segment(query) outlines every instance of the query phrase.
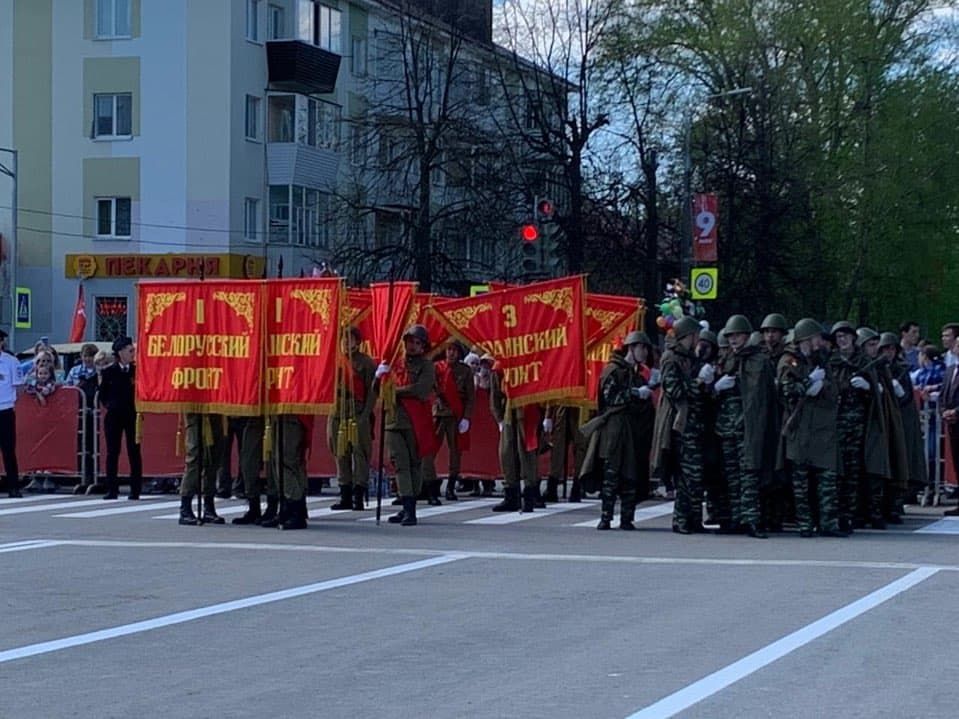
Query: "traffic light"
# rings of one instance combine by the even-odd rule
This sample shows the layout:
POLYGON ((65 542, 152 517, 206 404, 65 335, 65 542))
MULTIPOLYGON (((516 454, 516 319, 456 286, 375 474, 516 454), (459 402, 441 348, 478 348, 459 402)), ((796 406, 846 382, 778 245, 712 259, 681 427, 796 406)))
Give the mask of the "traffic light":
POLYGON ((535 198, 534 216, 537 221, 551 221, 555 213, 555 206, 551 200, 546 198, 535 198))
POLYGON ((520 227, 520 238, 525 243, 533 243, 537 241, 541 235, 538 227, 535 223, 527 222, 520 227))

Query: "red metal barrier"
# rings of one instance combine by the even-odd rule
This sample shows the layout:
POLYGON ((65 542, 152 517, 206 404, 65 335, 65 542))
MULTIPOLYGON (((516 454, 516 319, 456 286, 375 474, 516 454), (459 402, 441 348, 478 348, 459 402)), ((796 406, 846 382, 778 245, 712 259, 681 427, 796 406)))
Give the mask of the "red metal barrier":
POLYGON ((24 394, 18 400, 15 407, 17 436, 16 445, 17 458, 20 473, 43 472, 77 474, 78 419, 83 393, 75 387, 61 386, 52 394, 47 397, 45 405, 40 405, 34 397, 24 394))

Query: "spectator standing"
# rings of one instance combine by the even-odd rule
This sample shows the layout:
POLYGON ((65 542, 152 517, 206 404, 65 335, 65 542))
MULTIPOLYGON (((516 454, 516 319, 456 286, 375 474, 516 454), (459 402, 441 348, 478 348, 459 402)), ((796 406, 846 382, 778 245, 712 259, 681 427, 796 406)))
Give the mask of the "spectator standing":
POLYGON ((906 321, 899 327, 900 335, 900 345, 902 353, 902 358, 910 372, 919 369, 919 361, 920 349, 918 345, 920 337, 920 328, 918 323, 914 321, 906 321))
POLYGON ((106 468, 107 482, 107 492, 104 499, 118 499, 118 464, 122 441, 125 434, 130 470, 130 491, 127 499, 134 500, 139 499, 142 481, 142 463, 140 446, 135 435, 136 412, 135 405, 135 366, 133 362, 135 351, 132 339, 125 336, 115 340, 112 347, 117 362, 102 371, 99 394, 100 403, 105 407, 104 430, 107 448, 106 468))
POLYGON ((76 387, 83 393, 78 420, 78 437, 77 441, 78 457, 78 471, 80 475, 80 481, 75 490, 75 494, 87 493, 94 484, 95 475, 94 448, 97 436, 94 418, 94 403, 99 384, 98 370, 96 364, 98 354, 97 345, 90 343, 82 345, 80 361, 69 369, 65 385, 76 387))
MULTIPOLYGON (((940 406, 942 418, 946 425, 946 435, 949 442, 954 463, 959 456, 959 360, 959 343, 955 343, 955 333, 953 330, 953 343, 949 352, 953 357, 953 365, 945 372, 940 398, 940 406)), ((945 516, 959 516, 959 507, 944 512, 945 516)), ((943 334, 944 340, 946 332, 944 328, 943 334)))
POLYGON ((20 365, 15 356, 6 350, 7 333, 0 329, 0 447, 5 471, 8 495, 12 498, 18 498, 22 496, 19 490, 19 477, 16 453, 16 425, 14 408, 18 394, 24 383, 20 365))
POLYGON ((957 359, 956 355, 952 350, 956 342, 957 336, 959 336, 959 323, 948 323, 941 329, 941 338, 943 347, 945 368, 949 368, 957 364, 957 359))

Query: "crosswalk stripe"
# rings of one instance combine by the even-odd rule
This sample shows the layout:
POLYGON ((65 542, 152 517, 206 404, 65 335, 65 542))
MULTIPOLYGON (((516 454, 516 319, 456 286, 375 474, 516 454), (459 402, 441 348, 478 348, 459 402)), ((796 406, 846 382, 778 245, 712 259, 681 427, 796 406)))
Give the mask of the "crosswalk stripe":
POLYGON ((129 501, 126 506, 109 508, 80 512, 57 514, 53 516, 57 517, 78 518, 93 518, 149 511, 168 509, 179 507, 180 501, 168 502, 150 503, 143 505, 129 501))
POLYGON ((466 524, 495 525, 508 524, 542 518, 564 512, 594 507, 596 503, 568 503, 551 505, 544 509, 536 509, 533 513, 506 512, 465 522, 466 524))
MULTIPOLYGON (((479 500, 463 501, 453 502, 440 506, 432 507, 428 506, 423 508, 417 507, 416 514, 418 519, 476 509, 486 508, 498 502, 498 500, 492 499, 481 499, 479 500)), ((373 516, 360 519, 361 522, 375 522, 376 518, 373 516)))
MULTIPOLYGON (((217 506, 216 510, 219 515, 224 515, 243 514, 249 509, 248 504, 245 503, 226 507, 221 507, 217 506)), ((307 504, 314 504, 332 501, 338 498, 324 497, 307 497, 307 504)), ((164 520, 179 519, 179 513, 172 513, 153 517, 153 519, 164 520)), ((174 506, 179 506, 179 501, 174 506)))
POLYGON ((914 533, 931 534, 959 534, 959 517, 945 517, 939 520, 914 531, 914 533))
MULTIPOLYGON (((641 522, 668 515, 673 512, 673 505, 671 502, 653 506, 638 508, 635 513, 634 522, 641 522)), ((582 527, 595 527, 597 520, 592 519, 583 522, 582 521, 569 526, 582 527)), ((614 526, 618 525, 621 519, 620 513, 617 513, 613 522, 614 526)))
POLYGON ((96 499, 76 501, 68 501, 51 504, 23 506, 0 509, 0 516, 4 516, 17 514, 59 510, 64 509, 71 509, 80 507, 97 505, 104 506, 104 499, 101 497, 96 499))
POLYGON ((26 503, 47 500, 56 499, 56 497, 47 493, 46 495, 32 495, 19 498, 6 498, 0 499, 0 506, 21 504, 26 503))

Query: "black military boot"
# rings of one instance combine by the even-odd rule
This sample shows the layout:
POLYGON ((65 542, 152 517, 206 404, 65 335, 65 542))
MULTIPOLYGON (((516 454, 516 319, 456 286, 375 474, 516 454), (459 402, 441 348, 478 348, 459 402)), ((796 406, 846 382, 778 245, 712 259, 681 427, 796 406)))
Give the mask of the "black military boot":
POLYGON ((399 524, 404 521, 409 507, 413 506, 415 510, 416 498, 414 497, 404 497, 399 498, 403 507, 398 513, 389 517, 387 521, 393 524, 399 524))
POLYGON ((114 500, 118 499, 118 482, 115 480, 107 483, 107 489, 106 493, 103 498, 105 500, 114 500))
POLYGON ((341 484, 339 487, 340 499, 338 502, 330 506, 330 511, 341 510, 353 510, 352 490, 351 485, 341 484))
POLYGON ((538 480, 533 486, 533 492, 534 504, 535 508, 540 509, 546 508, 546 503, 541 493, 540 484, 538 480))
POLYGON ((480 497, 482 493, 480 480, 474 480, 472 483, 471 490, 469 496, 474 497, 480 497))
POLYGON ((556 477, 550 476, 547 479, 547 487, 545 495, 543 497, 544 501, 548 503, 555 503, 559 501, 558 492, 558 487, 559 481, 556 477))
POLYGON ((439 498, 442 480, 434 480, 424 483, 427 495, 427 503, 431 506, 441 506, 442 502, 439 498))
POLYGON ((536 505, 536 489, 534 486, 527 484, 523 490, 522 508, 521 512, 528 513, 534 512, 536 505))
POLYGON ((235 525, 242 525, 257 524, 262 517, 259 499, 258 496, 254 498, 248 499, 248 511, 240 517, 234 518, 231 523, 235 525))
POLYGON ((280 529, 285 530, 298 530, 307 528, 307 516, 306 500, 305 496, 297 500, 288 500, 287 504, 291 506, 287 519, 279 525, 280 529))
POLYGON ((619 528, 622 530, 631 531, 636 529, 634 522, 635 512, 635 503, 623 502, 621 501, 621 511, 619 528))
POLYGON ((141 495, 142 487, 142 479, 138 480, 130 479, 130 489, 128 495, 128 500, 139 500, 141 495))
POLYGON ((201 523, 224 524, 225 520, 216 513, 215 506, 215 495, 207 495, 203 497, 203 511, 201 519, 201 523))
POLYGON ((352 509, 355 511, 364 511, 365 507, 364 500, 365 502, 366 488, 354 484, 352 494, 352 509))
POLYGON ((10 498, 22 498, 22 495, 20 491, 16 481, 8 483, 7 491, 10 498))
POLYGON ((181 504, 179 518, 179 525, 197 525, 197 518, 193 511, 192 505, 193 495, 189 496, 181 496, 181 504))
POLYGON ((260 520, 259 525, 265 527, 276 527, 281 521, 285 520, 285 516, 281 518, 280 516, 282 509, 282 503, 279 497, 267 495, 267 507, 260 520))
POLYGON ((611 521, 614 513, 616 496, 614 492, 607 489, 605 481, 601 491, 601 518, 597 528, 599 530, 607 530, 611 528, 611 521))
POLYGON ((401 526, 417 526, 416 505, 416 500, 413 498, 405 498, 404 515, 400 523, 401 526))
POLYGON ((492 497, 494 492, 495 480, 482 480, 482 488, 481 497, 492 497))
POLYGON ((504 498, 502 502, 492 507, 492 511, 497 512, 519 511, 521 508, 521 504, 519 496, 519 491, 518 487, 506 487, 504 490, 504 498))
POLYGON ((579 479, 573 479, 568 499, 568 502, 573 503, 577 503, 581 502, 582 495, 581 486, 579 479))
POLYGON ((454 475, 450 475, 447 480, 445 495, 445 499, 449 501, 458 501, 458 497, 455 492, 455 488, 456 482, 458 478, 454 475))

